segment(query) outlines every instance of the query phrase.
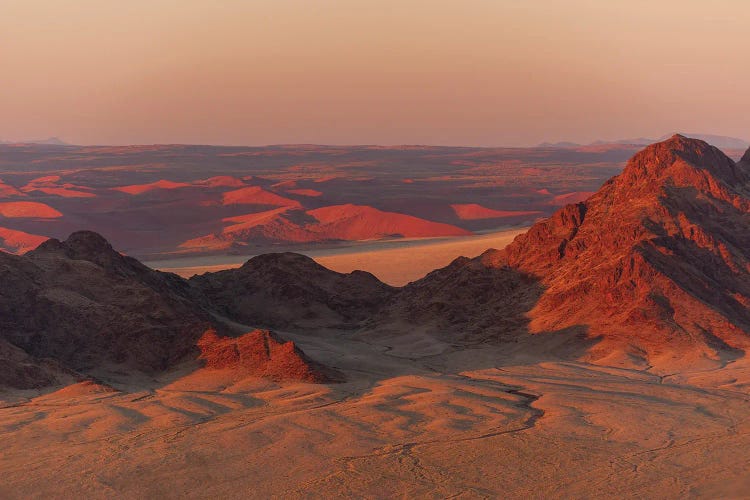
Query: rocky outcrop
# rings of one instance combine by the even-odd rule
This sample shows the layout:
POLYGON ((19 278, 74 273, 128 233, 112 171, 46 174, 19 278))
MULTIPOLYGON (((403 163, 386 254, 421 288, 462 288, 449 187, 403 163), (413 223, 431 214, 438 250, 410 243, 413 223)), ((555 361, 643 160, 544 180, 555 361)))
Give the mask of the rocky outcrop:
POLYGON ((207 369, 218 370, 232 370, 243 375, 261 376, 279 381, 291 380, 318 383, 331 381, 332 379, 324 368, 311 361, 293 342, 281 340, 278 336, 267 330, 256 330, 237 337, 219 337, 214 330, 208 330, 197 343, 201 352, 199 358, 207 369))

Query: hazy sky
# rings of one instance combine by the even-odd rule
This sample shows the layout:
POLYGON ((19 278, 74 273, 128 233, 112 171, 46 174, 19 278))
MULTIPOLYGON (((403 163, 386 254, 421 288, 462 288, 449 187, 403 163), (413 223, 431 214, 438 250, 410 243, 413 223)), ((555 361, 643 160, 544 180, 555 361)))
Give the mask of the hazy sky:
POLYGON ((0 138, 10 141, 54 136, 79 144, 172 143, 246 144, 251 145, 282 143, 373 144, 527 145, 550 140, 588 141, 638 136, 658 136, 675 131, 715 133, 750 138, 750 1, 741 0, 371 0, 0 0, 0 138))

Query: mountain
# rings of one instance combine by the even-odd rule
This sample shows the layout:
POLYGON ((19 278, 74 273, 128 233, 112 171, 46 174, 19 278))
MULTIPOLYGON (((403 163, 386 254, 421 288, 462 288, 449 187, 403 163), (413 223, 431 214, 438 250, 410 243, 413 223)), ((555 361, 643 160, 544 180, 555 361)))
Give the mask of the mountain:
POLYGON ((537 145, 537 147, 542 148, 550 148, 561 149, 576 148, 582 146, 582 144, 566 141, 561 141, 559 142, 543 142, 537 145))
POLYGON ((17 141, 4 141, 0 140, 0 144, 28 144, 41 145, 64 146, 69 146, 70 144, 65 142, 60 139, 56 137, 51 137, 44 139, 31 140, 17 141))
POLYGON ((641 137, 634 138, 630 138, 611 140, 597 140, 590 144, 591 145, 622 144, 620 145, 624 145, 645 146, 655 142, 653 139, 641 137))
MULTIPOLYGON (((691 133, 679 133, 678 135, 700 140, 709 143, 718 148, 724 150, 740 150, 750 148, 750 143, 746 140, 733 137, 709 134, 691 133)), ((609 143, 626 144, 641 146, 646 146, 658 142, 662 142, 671 138, 674 134, 667 134, 657 139, 639 138, 624 139, 613 141, 598 141, 593 144, 605 144, 609 143)))
MULTIPOLYGON (((682 133, 681 135, 707 142, 723 150, 741 150, 750 148, 750 142, 744 139, 717 135, 692 133, 682 133)), ((659 139, 661 141, 668 139, 670 136, 664 136, 659 139)))
POLYGON ((538 223, 503 250, 491 250, 473 260, 461 259, 404 288, 375 323, 381 326, 408 319, 416 313, 416 325, 426 320, 429 330, 444 336, 484 340, 518 338, 528 333, 550 337, 568 331, 595 343, 585 354, 591 361, 667 371, 680 366, 708 366, 734 359, 750 346, 750 151, 737 164, 718 149, 702 141, 677 135, 635 154, 620 175, 613 178, 586 201, 566 206, 549 218, 538 223), (508 322, 508 311, 516 318, 508 322))
POLYGON ((109 243, 96 233, 83 231, 74 233, 65 241, 50 239, 22 257, 0 253, 0 355, 15 375, 5 374, 0 383, 17 387, 48 385, 74 376, 79 378, 115 372, 157 374, 185 362, 198 360, 201 353, 220 353, 228 346, 240 347, 243 363, 235 365, 245 373, 270 374, 275 378, 285 378, 279 367, 294 367, 287 379, 303 374, 302 380, 323 380, 328 377, 299 350, 270 334, 259 335, 254 331, 237 336, 237 328, 217 319, 204 298, 186 281, 176 275, 154 271, 134 259, 117 253, 109 243), (248 370, 248 361, 255 364, 255 371, 248 370))
MULTIPOLYGON (((713 145, 723 150, 740 150, 750 148, 750 142, 746 140, 738 138, 718 135, 693 133, 681 133, 680 135, 704 141, 713 145)), ((652 139, 641 137, 611 140, 597 140, 587 146, 596 146, 616 144, 622 145, 643 146, 647 146, 656 142, 661 142, 670 138, 674 134, 668 134, 656 139, 652 139)), ((576 149, 584 146, 584 145, 571 142, 564 142, 550 143, 546 142, 541 144, 537 147, 547 148, 568 149, 576 149)))
POLYGON ((372 315, 395 293, 395 289, 383 283, 369 273, 358 270, 348 274, 337 273, 322 266, 309 257, 293 253, 276 253, 260 255, 249 260, 240 268, 204 274, 190 279, 190 284, 208 299, 211 308, 220 314, 245 323, 274 328, 354 328, 372 315))
POLYGON ((66 146, 70 145, 70 144, 62 140, 57 137, 48 137, 50 138, 28 141, 27 142, 31 144, 47 145, 66 146))

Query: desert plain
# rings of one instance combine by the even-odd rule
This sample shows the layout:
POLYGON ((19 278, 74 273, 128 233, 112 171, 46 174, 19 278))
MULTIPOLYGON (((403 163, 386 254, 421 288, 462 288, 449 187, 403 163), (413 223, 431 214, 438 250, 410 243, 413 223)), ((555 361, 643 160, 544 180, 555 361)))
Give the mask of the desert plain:
POLYGON ((0 495, 5 498, 142 497, 185 498, 322 498, 341 497, 512 498, 711 497, 742 498, 750 485, 746 449, 749 444, 750 367, 744 359, 719 368, 676 374, 659 374, 566 361, 568 348, 554 337, 509 349, 485 345, 451 345, 417 332, 398 339, 358 338, 333 334, 311 337, 286 333, 313 359, 344 372, 347 382, 334 384, 278 383, 252 377, 238 379, 234 373, 183 367, 161 377, 132 379, 122 373, 116 390, 86 382, 41 395, 32 392, 3 394, 0 424, 2 442, 0 495))

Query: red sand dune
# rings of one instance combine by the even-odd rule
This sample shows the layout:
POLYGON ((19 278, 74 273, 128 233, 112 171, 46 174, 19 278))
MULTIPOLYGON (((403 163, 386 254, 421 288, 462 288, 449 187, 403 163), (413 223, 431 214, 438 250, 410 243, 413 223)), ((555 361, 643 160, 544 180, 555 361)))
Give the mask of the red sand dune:
POLYGON ((190 184, 179 182, 175 182, 163 179, 152 183, 137 185, 132 185, 113 188, 111 189, 134 195, 139 195, 143 193, 158 189, 176 189, 190 186, 190 184))
POLYGON ((286 192, 292 194, 303 196, 314 197, 322 196, 323 192, 311 189, 293 189, 286 192))
POLYGON ((475 220, 497 218, 533 215, 542 213, 537 211, 510 211, 496 210, 485 207, 478 204, 473 203, 471 204, 454 204, 450 205, 460 220, 475 220))
POLYGON ((426 237, 465 236, 473 233, 452 225, 434 222, 403 214, 390 212, 384 212, 368 206, 346 205, 337 205, 306 211, 289 207, 281 207, 273 210, 222 219, 224 222, 235 223, 224 228, 222 232, 188 240, 179 246, 183 248, 225 249, 235 243, 270 242, 290 242, 357 241, 379 239, 395 236, 411 238, 426 237))
MULTIPOLYGON (((212 234, 192 239, 181 244, 180 248, 202 248, 216 250, 230 247, 234 242, 243 243, 255 240, 263 241, 304 242, 310 242, 319 241, 320 236, 283 216, 292 209, 288 207, 281 207, 273 210, 222 219, 223 222, 234 223, 224 228, 219 234, 212 234)), ((300 210, 293 210, 298 214, 305 214, 300 210)))
POLYGON ((58 182, 62 179, 60 175, 52 175, 48 176, 45 176, 33 179, 26 185, 54 184, 58 182))
POLYGON ((92 189, 84 186, 80 186, 68 183, 60 184, 61 176, 57 175, 38 177, 32 180, 20 189, 25 193, 35 191, 66 198, 85 198, 96 197, 96 195, 86 190, 92 189))
POLYGON ((96 195, 90 192, 80 191, 63 187, 37 187, 25 190, 28 192, 33 191, 38 191, 43 193, 62 197, 67 198, 87 198, 96 197, 96 195))
POLYGON ((35 248, 48 239, 47 237, 38 235, 31 234, 16 230, 0 227, 0 251, 4 251, 12 253, 23 254, 35 248))
POLYGON ((318 183, 323 183, 331 181, 337 179, 341 177, 340 175, 326 175, 319 178, 313 180, 313 182, 318 183))
POLYGON ((288 211, 289 207, 282 207, 277 209, 261 212, 248 214, 239 216, 229 217, 222 219, 223 222, 230 222, 235 224, 225 228, 224 233, 239 226, 243 226, 252 227, 272 219, 277 215, 282 214, 288 211))
POLYGON ((325 226, 325 233, 335 235, 340 239, 347 240, 361 240, 374 239, 397 235, 404 237, 429 237, 470 235, 472 232, 447 224, 434 222, 403 214, 391 212, 384 212, 369 206, 361 206, 350 204, 331 206, 308 211, 307 214, 312 216, 325 226))
POLYGON ((563 206, 568 204, 572 204, 582 202, 588 199, 594 192, 583 191, 581 192, 574 192, 558 195, 553 198, 549 203, 550 205, 559 206, 563 206))
POLYGON ((209 187, 242 187, 246 185, 241 179, 235 177, 229 176, 217 176, 206 179, 195 181, 194 184, 197 185, 209 187))
POLYGON ((0 197, 5 198, 5 197, 20 196, 24 196, 24 193, 23 193, 13 186, 5 183, 0 180, 0 197))
POLYGON ((297 181, 295 180, 286 180, 273 184, 270 188, 277 189, 285 189, 296 188, 297 186, 297 181))
POLYGON ((223 205, 243 204, 256 205, 282 206, 289 207, 300 207, 300 202, 286 198, 265 190, 257 186, 250 186, 236 190, 227 192, 223 194, 223 205))
POLYGON ((8 218, 60 218, 63 214, 50 206, 42 203, 34 202, 5 202, 0 204, 0 216, 8 218))

